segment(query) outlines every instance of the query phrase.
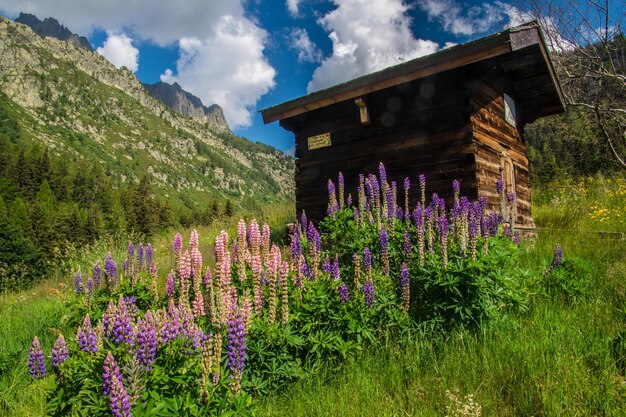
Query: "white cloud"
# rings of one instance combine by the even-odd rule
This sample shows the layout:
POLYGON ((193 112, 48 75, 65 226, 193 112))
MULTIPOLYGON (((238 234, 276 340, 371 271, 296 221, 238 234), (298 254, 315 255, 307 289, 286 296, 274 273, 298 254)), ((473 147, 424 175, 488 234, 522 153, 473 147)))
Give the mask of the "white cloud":
POLYGON ((299 12, 299 6, 300 0, 286 0, 287 9, 292 16, 298 16, 299 12))
POLYGON ((320 50, 310 39, 306 30, 302 28, 294 28, 290 34, 290 48, 291 48, 298 52, 298 62, 311 62, 313 63, 320 62, 322 58, 322 54, 320 50))
POLYGON ((484 33, 491 30, 495 27, 501 28, 507 25, 510 20, 508 13, 510 6, 499 1, 469 7, 464 9, 461 5, 454 0, 420 0, 417 5, 427 13, 430 19, 438 20, 445 30, 455 35, 471 36, 480 33, 484 33))
POLYGON ((132 45, 132 39, 123 33, 120 34, 112 32, 107 32, 107 38, 102 47, 97 48, 97 52, 101 54, 115 66, 118 68, 124 66, 134 73, 138 70, 138 66, 139 50, 132 45))
POLYGON ((151 40, 162 46, 177 42, 180 38, 192 36, 203 38, 210 36, 216 24, 226 15, 243 16, 244 10, 241 1, 229 0, 187 0, 183 3, 167 0, 136 1, 120 0, 82 0, 78 3, 74 0, 41 0, 35 1, 13 0, 1 0, 0 9, 9 15, 16 15, 20 12, 33 13, 41 19, 51 16, 57 19, 75 33, 89 35, 94 28, 119 32, 132 33, 142 40, 151 40))
POLYGON ((320 25, 328 31, 333 47, 332 54, 323 60, 321 65, 316 69, 307 88, 309 92, 317 90, 412 59, 435 52, 440 48, 434 41, 415 38, 410 28, 411 20, 407 13, 408 7, 400 0, 333 0, 337 7, 319 20, 320 25))
POLYGON ((275 86, 275 71, 263 54, 267 33, 244 17, 224 16, 218 23, 211 35, 203 40, 195 37, 183 38, 179 41, 180 56, 177 62, 176 74, 167 69, 160 79, 166 82, 178 82, 184 89, 201 98, 205 104, 218 103, 222 107, 231 128, 248 127, 252 122, 252 112, 258 99, 275 86))

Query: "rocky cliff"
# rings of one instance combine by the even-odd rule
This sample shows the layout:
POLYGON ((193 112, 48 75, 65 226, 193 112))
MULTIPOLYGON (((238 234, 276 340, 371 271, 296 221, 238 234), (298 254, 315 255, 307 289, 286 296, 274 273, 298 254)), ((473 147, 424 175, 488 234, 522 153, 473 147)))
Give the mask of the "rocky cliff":
POLYGON ((214 104, 209 107, 204 106, 200 98, 182 89, 178 83, 171 84, 163 82, 158 82, 153 84, 144 84, 149 93, 156 98, 172 109, 201 123, 205 123, 218 129, 230 130, 222 109, 219 105, 214 104))

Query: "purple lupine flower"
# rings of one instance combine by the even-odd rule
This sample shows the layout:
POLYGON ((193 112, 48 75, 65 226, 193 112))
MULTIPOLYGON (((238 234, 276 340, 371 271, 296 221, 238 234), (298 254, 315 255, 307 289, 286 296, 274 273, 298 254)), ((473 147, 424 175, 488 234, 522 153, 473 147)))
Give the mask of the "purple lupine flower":
POLYGON ((113 416, 116 417, 132 417, 131 406, 130 401, 130 397, 126 391, 120 379, 113 377, 111 381, 111 393, 109 401, 109 405, 113 416))
POLYGON ((338 289, 341 304, 342 303, 347 303, 349 300, 349 290, 346 284, 342 282, 339 286, 338 289))
POLYGON ((135 336, 133 326, 132 319, 126 303, 121 298, 117 306, 113 319, 111 333, 111 337, 116 344, 125 343, 132 344, 135 336))
POLYGON ((487 197, 483 196, 481 196, 478 201, 480 206, 481 210, 485 210, 486 206, 487 208, 488 201, 487 197))
POLYGON ((454 194, 458 195, 460 192, 460 181, 456 179, 454 179, 452 185, 454 194))
POLYGON ((147 245, 144 250, 145 259, 146 265, 151 265, 153 260, 153 248, 151 244, 147 244, 147 245))
POLYGON ((296 229, 292 237, 290 245, 291 251, 291 255, 293 260, 296 260, 300 258, 302 254, 302 247, 300 237, 300 235, 296 227, 296 229))
MULTIPOLYGON (((479 229, 479 224, 481 217, 474 212, 470 214, 469 218, 468 231, 468 235, 471 257, 475 260, 476 258, 476 243, 478 235, 479 229)), ((475 205, 479 207, 478 203, 475 205)))
POLYGON ((314 245, 315 250, 318 252, 321 250, 321 242, 319 233, 312 222, 310 222, 309 225, 307 232, 307 237, 311 245, 314 245))
POLYGON ((426 186, 426 179, 425 175, 421 174, 419 176, 419 182, 421 198, 421 202, 422 206, 425 206, 426 186))
POLYGON ((351 194, 348 194, 348 196, 346 200, 346 205, 349 207, 353 205, 353 200, 351 194))
POLYGON ((157 348, 157 337, 154 322, 154 318, 149 310, 142 319, 138 323, 138 328, 135 346, 136 352, 136 357, 139 363, 143 366, 145 370, 151 370, 151 365, 154 364, 157 348))
POLYGON ((174 276, 172 272, 170 272, 166 280, 166 294, 169 299, 173 299, 175 295, 175 285, 174 276))
POLYGON ((175 305, 171 299, 167 312, 168 312, 168 316, 163 325, 161 332, 161 340, 163 344, 171 340, 175 340, 178 335, 180 330, 180 316, 178 308, 175 305))
POLYGON ((127 246, 127 258, 129 259, 133 259, 135 254, 134 244, 133 244, 130 240, 127 246))
POLYGON ((505 186, 504 181, 502 177, 500 177, 497 179, 496 186, 496 190, 498 194, 502 194, 504 192, 505 186))
POLYGON ((129 264, 129 260, 128 259, 124 259, 123 264, 123 272, 125 275, 128 271, 129 264))
POLYGON ((404 253, 406 258, 409 259, 411 258, 412 250, 412 246, 410 234, 408 231, 404 233, 403 240, 403 245, 404 253))
POLYGON ((384 226, 381 226, 380 234, 379 237, 379 241, 384 270, 385 274, 388 275, 389 273, 389 269, 388 246, 388 237, 387 232, 384 226))
POLYGON ((303 231, 306 231, 308 226, 308 221, 307 216, 305 211, 303 209, 301 217, 301 227, 303 231))
POLYGON ((239 392, 241 379, 245 367, 246 351, 246 342, 247 328, 246 324, 249 319, 248 313, 249 309, 245 309, 234 305, 229 313, 228 324, 228 355, 227 366, 230 371, 231 385, 231 389, 236 396, 239 392))
POLYGON ((438 217, 437 222, 440 240, 442 251, 442 261, 443 269, 447 269, 448 257, 447 245, 448 235, 449 228, 448 221, 445 215, 438 217))
POLYGON ((80 294, 84 293, 83 279, 82 274, 80 267, 79 267, 77 272, 74 278, 74 286, 75 292, 76 294, 80 294))
POLYGON ((331 271, 331 264, 330 257, 328 256, 326 256, 324 263, 322 267, 322 271, 326 273, 330 273, 331 271))
POLYGON ((381 161, 379 164, 379 176, 381 187, 382 189, 382 184, 386 183, 387 181, 387 176, 386 169, 383 163, 381 161))
POLYGON ((117 379, 118 381, 122 381, 122 375, 120 369, 111 352, 107 352, 107 354, 103 363, 103 372, 102 376, 103 384, 103 393, 106 397, 111 394, 112 387, 112 383, 113 379, 117 379))
POLYGON ((560 244, 557 244, 554 251, 553 259, 550 266, 553 269, 558 267, 562 264, 563 260, 563 250, 560 244))
POLYGON ((85 288, 88 296, 92 296, 94 291, 94 282, 92 278, 88 278, 85 284, 85 288))
POLYGON ((410 283, 408 267, 407 267, 406 263, 401 264, 400 273, 400 284, 401 288, 408 287, 410 283))
POLYGON ((137 261, 139 269, 143 269, 144 265, 144 249, 143 245, 139 244, 137 248, 137 261))
POLYGON ((269 285, 269 279, 266 273, 264 272, 262 272, 261 278, 259 282, 261 286, 265 286, 269 285))
POLYGON ((334 260, 331 266, 330 275, 331 279, 335 280, 335 281, 339 280, 340 276, 340 269, 338 255, 336 255, 334 260))
POLYGON ((342 173, 343 172, 339 172, 338 177, 339 198, 339 207, 341 210, 344 206, 344 196, 345 184, 344 177, 342 173))
POLYGON ((300 269, 300 273, 304 276, 308 278, 312 278, 312 275, 311 270, 307 262, 303 257, 302 260, 300 269))
POLYGON ((178 233, 177 233, 174 238, 172 249, 174 253, 179 257, 182 253, 182 247, 183 245, 182 240, 182 236, 178 233))
POLYGON ((40 343, 37 337, 35 336, 29 350, 28 360, 29 368, 29 373, 33 379, 43 379, 46 375, 46 369, 44 361, 44 356, 41 347, 40 343))
POLYGON ((334 215, 335 212, 338 211, 339 207, 337 201, 336 191, 335 184, 329 178, 327 187, 328 191, 329 201, 328 205, 327 214, 330 216, 334 215))
POLYGON ((372 268, 372 260, 371 253, 370 249, 366 247, 363 251, 363 266, 365 269, 372 268))
POLYGON ((410 179, 409 177, 405 177, 403 184, 403 185, 405 192, 408 192, 410 188, 410 179))
POLYGON ((60 365, 66 361, 68 357, 68 349, 64 338, 61 333, 56 340, 51 352, 51 360, 53 369, 58 372, 60 365))
POLYGON ((400 284, 402 296, 402 308, 404 312, 408 311, 410 303, 410 280, 409 273, 406 263, 402 263, 400 271, 400 284))
POLYGON ((368 308, 373 308, 375 300, 375 290, 373 282, 369 279, 367 279, 362 289, 365 299, 365 303, 368 308))
POLYGON ((98 349, 97 344, 97 340, 96 336, 95 331, 92 326, 88 313, 84 318, 83 322, 81 326, 78 330, 76 334, 78 345, 80 350, 84 352, 90 352, 95 353, 98 349))
POLYGON ((110 251, 105 258, 105 277, 107 284, 108 290, 112 290, 116 287, 117 283, 118 276, 117 265, 112 257, 111 252, 110 251))
POLYGON ((506 196, 507 201, 509 204, 513 204, 516 200, 516 196, 514 192, 508 192, 506 196))
POLYGON ((101 268, 99 262, 96 262, 93 269, 93 280, 95 288, 98 289, 100 288, 102 275, 101 272, 101 268))

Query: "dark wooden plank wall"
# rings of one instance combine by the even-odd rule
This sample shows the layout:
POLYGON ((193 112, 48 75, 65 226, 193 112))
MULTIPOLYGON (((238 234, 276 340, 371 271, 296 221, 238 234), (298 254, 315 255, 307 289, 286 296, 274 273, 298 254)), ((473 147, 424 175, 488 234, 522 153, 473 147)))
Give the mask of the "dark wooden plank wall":
POLYGON ((478 190, 479 196, 486 196, 490 207, 498 208, 499 204, 498 196, 496 192, 496 181, 502 174, 501 169, 503 151, 510 157, 514 167, 517 201, 517 224, 522 226, 533 227, 531 208, 531 197, 529 181, 528 162, 526 155, 526 148, 519 130, 508 123, 504 118, 504 101, 501 88, 493 87, 482 81, 477 81, 470 84, 471 94, 470 101, 474 111, 471 117, 471 125, 475 144, 478 190))
POLYGON ((370 125, 365 126, 360 123, 359 110, 352 100, 307 113, 284 124, 296 134, 296 208, 299 215, 304 209, 310 218, 319 220, 325 215, 328 201, 327 194, 327 182, 330 177, 336 183, 338 171, 343 171, 346 185, 346 197, 350 192, 356 205, 359 173, 378 173, 378 163, 383 162, 387 169, 389 181, 396 180, 398 185, 398 204, 404 207, 403 180, 407 175, 411 180, 410 205, 414 206, 419 199, 418 176, 423 173, 427 176, 427 194, 437 193, 452 202, 451 182, 457 177, 462 183, 462 193, 470 198, 477 198, 476 166, 472 143, 472 132, 469 123, 470 112, 469 93, 457 80, 439 76, 373 93, 366 97, 372 121, 370 125), (325 148, 309 151, 307 147, 307 137, 328 132, 332 135, 332 146, 325 148))

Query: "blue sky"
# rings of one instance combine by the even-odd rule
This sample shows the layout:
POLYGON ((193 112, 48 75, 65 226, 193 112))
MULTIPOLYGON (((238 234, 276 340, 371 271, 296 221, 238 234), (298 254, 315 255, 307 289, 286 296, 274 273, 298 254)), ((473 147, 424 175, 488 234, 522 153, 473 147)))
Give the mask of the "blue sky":
POLYGON ((41 19, 52 15, 72 31, 87 36, 95 48, 117 66, 124 65, 134 71, 140 81, 150 83, 161 80, 179 83, 182 87, 201 98, 206 105, 216 103, 221 105, 234 132, 249 139, 269 144, 288 152, 294 145, 292 134, 280 128, 277 123, 264 126, 258 110, 358 76, 494 32, 519 21, 512 6, 502 1, 418 0, 412 1, 390 0, 188 0, 181 2, 158 0, 129 2, 125 0, 42 0, 38 1, 0 0, 0 13, 13 19, 21 11, 33 13, 41 19))

